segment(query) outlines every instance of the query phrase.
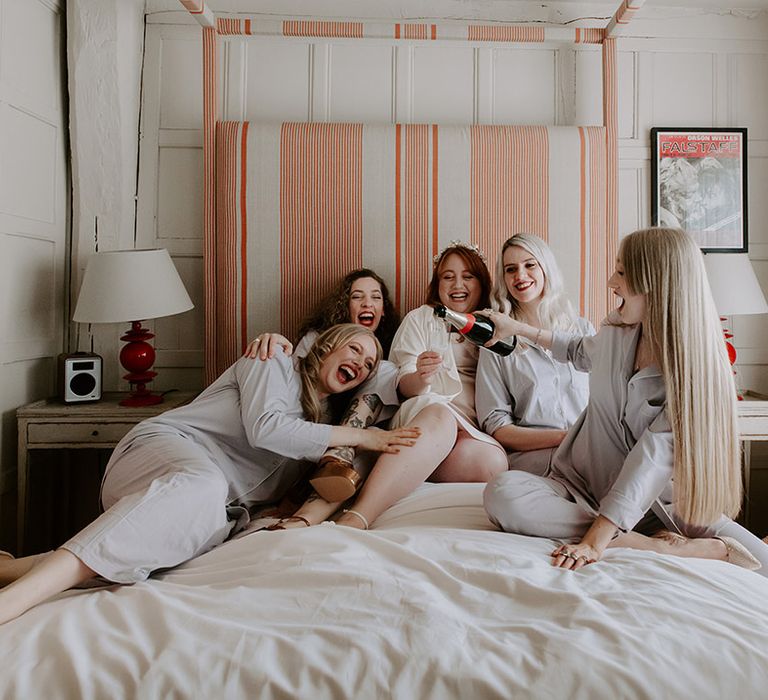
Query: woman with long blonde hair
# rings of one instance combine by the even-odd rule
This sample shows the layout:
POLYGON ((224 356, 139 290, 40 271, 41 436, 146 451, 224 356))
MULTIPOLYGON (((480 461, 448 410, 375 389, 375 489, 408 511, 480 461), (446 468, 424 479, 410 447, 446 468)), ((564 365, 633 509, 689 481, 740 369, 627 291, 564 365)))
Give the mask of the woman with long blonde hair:
MULTIPOLYGON (((481 350, 477 370, 475 402, 479 425, 506 449, 509 468, 544 475, 549 471, 552 455, 588 402, 588 375, 569 363, 559 363, 552 356, 550 351, 522 338, 512 353, 504 357, 487 350, 481 350)), ((528 233, 518 233, 507 239, 499 253, 491 303, 493 309, 540 330, 555 330, 583 335, 593 335, 594 329, 588 320, 577 315, 565 293, 562 276, 552 251, 543 239, 528 233)))
POLYGON ((144 580, 155 570, 173 567, 206 552, 247 526, 251 510, 280 499, 287 489, 301 477, 308 461, 320 457, 329 445, 352 445, 379 452, 397 452, 401 446, 413 446, 419 429, 371 430, 324 424, 331 421, 329 399, 359 387, 377 369, 383 351, 372 331, 353 324, 336 325, 320 335, 297 368, 280 350, 268 363, 241 358, 191 403, 140 423, 119 442, 106 468, 100 497, 106 512, 54 552, 15 560, 7 555, 0 560, 0 585, 8 584, 0 593, 0 623, 12 619, 48 597, 98 576, 115 583, 131 583, 144 580))
POLYGON ((586 337, 537 329, 496 312, 492 313, 499 337, 515 333, 551 349, 555 357, 590 371, 590 398, 587 408, 555 454, 549 478, 518 472, 503 474, 486 488, 485 505, 490 518, 507 531, 562 540, 552 553, 554 565, 575 570, 602 558, 606 547, 623 546, 691 557, 725 560, 752 569, 768 570, 768 545, 731 520, 741 506, 741 481, 734 383, 700 251, 690 236, 678 229, 655 228, 636 231, 622 240, 615 271, 608 283, 620 302, 596 336, 586 337))

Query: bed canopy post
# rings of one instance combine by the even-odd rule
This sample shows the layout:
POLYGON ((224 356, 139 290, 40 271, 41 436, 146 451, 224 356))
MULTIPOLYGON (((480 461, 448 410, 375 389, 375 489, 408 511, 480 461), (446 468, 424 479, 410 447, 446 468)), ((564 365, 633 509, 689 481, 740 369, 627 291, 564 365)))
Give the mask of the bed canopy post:
POLYGON ((598 282, 606 290, 606 294, 610 299, 610 294, 607 288, 608 277, 616 256, 618 241, 618 118, 616 48, 615 39, 605 36, 602 43, 603 111, 603 118, 606 131, 606 237, 605 263, 606 268, 603 272, 605 279, 598 282))
POLYGON ((616 38, 627 26, 637 10, 644 4, 645 0, 623 0, 603 32, 602 51, 603 103, 603 118, 606 131, 606 151, 607 167, 606 200, 606 263, 609 269, 604 273, 608 275, 616 257, 618 245, 618 106, 617 83, 617 59, 616 38))
MULTIPOLYGON (((203 182, 204 186, 203 209, 204 281, 204 320, 205 338, 212 338, 215 334, 215 314, 213 310, 216 304, 216 275, 214 250, 216 218, 216 192, 215 169, 216 148, 215 137, 217 114, 217 89, 216 80, 217 36, 216 19, 211 9, 205 5, 205 0, 180 0, 182 4, 202 27, 203 67, 202 75, 203 85, 203 182)), ((215 379, 218 373, 217 343, 204 342, 204 379, 206 386, 215 379)))

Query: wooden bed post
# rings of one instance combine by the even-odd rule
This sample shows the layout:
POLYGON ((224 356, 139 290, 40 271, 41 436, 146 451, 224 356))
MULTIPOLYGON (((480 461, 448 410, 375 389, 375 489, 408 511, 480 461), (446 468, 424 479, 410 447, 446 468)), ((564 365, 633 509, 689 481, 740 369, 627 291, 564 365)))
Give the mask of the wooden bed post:
POLYGON ((215 177, 217 102, 216 68, 217 48, 217 36, 216 19, 210 8, 205 6, 205 0, 179 0, 202 27, 203 59, 203 161, 204 186, 203 217, 204 266, 204 307, 205 337, 204 348, 205 354, 204 381, 206 385, 211 383, 218 374, 216 344, 209 341, 215 334, 215 318, 216 282, 215 257, 214 253, 216 224, 216 186, 215 177))
POLYGON ((602 44, 603 116, 606 133, 607 178, 606 205, 606 262, 609 267, 608 274, 612 268, 618 249, 618 123, 617 62, 616 38, 626 27, 636 12, 644 4, 645 0, 623 0, 606 27, 602 44))

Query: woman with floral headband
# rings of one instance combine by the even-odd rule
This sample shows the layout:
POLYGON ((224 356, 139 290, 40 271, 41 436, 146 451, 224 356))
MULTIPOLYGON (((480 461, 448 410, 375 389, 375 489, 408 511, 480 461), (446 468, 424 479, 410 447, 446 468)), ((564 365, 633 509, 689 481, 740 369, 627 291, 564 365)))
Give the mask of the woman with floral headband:
POLYGON ((454 241, 436 257, 425 304, 406 315, 392 342, 389 360, 398 366, 398 390, 404 400, 390 427, 408 426, 420 429, 421 437, 415 445, 402 448, 399 455, 380 455, 352 508, 344 513, 337 523, 365 529, 390 505, 409 493, 426 479, 438 482, 486 482, 507 469, 506 454, 497 441, 479 430, 474 406, 475 378, 479 349, 460 335, 448 332, 442 323, 434 318, 433 306, 440 303, 457 312, 466 313, 489 305, 491 279, 483 257, 477 247, 454 241))

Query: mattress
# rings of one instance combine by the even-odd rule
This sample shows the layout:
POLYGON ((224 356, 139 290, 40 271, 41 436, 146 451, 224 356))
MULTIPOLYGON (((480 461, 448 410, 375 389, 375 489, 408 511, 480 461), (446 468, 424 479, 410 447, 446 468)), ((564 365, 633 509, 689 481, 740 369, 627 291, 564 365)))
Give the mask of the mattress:
POLYGON ((0 696, 7 698, 435 698, 726 698, 765 698, 768 691, 768 579, 723 562, 690 560, 625 549, 608 550, 604 560, 575 573, 550 566, 551 541, 497 532, 482 510, 482 484, 426 484, 385 512, 370 531, 358 531, 329 523, 306 529, 255 532, 223 545, 179 567, 135 585, 67 592, 4 626, 0 635, 0 696))

